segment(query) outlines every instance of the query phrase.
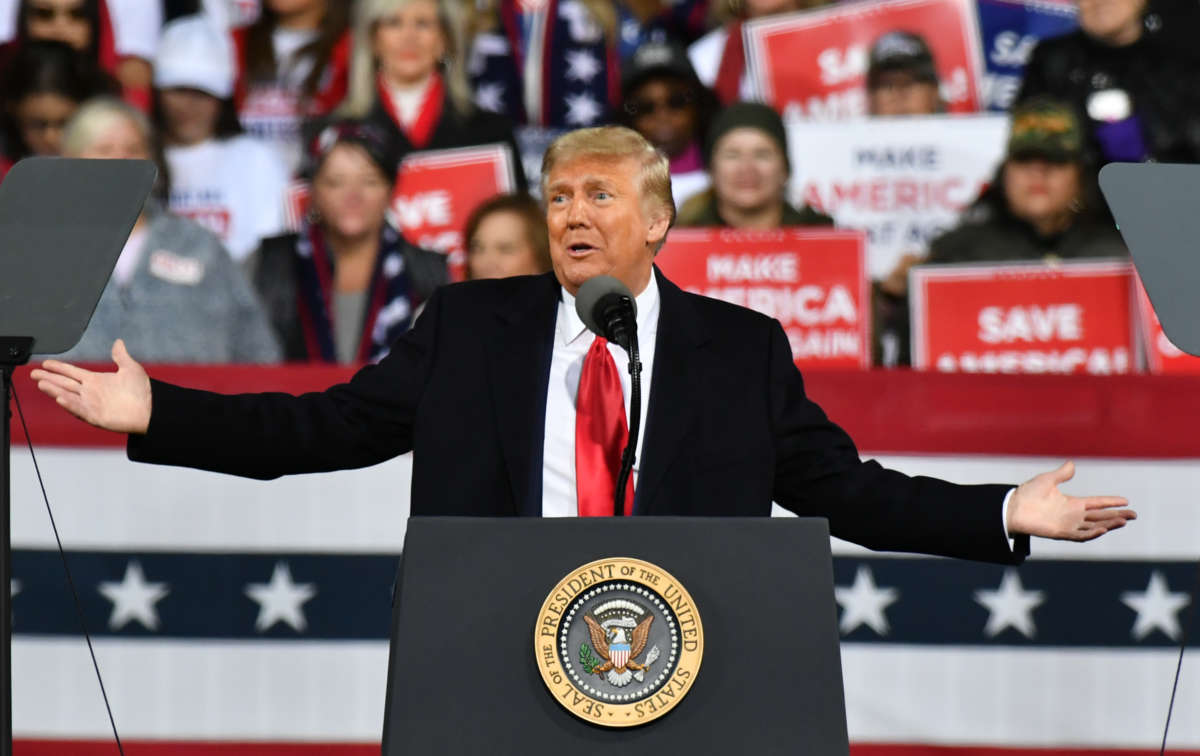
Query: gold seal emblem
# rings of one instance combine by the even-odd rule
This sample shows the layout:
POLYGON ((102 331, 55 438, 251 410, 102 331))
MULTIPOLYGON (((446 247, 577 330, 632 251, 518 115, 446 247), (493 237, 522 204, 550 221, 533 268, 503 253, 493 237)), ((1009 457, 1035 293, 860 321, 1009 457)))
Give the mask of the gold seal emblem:
POLYGON ((662 568, 641 560, 618 557, 594 561, 569 572, 550 592, 540 610, 534 632, 534 653, 541 676, 554 698, 575 716, 598 725, 617 728, 639 725, 658 719, 677 705, 695 684, 703 653, 704 639, 702 622, 692 598, 680 582, 662 568))

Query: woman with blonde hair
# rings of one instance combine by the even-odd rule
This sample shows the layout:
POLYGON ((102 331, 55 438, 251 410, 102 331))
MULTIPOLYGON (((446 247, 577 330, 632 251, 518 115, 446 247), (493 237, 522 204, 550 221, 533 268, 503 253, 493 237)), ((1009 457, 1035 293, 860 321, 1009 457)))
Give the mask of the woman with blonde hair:
POLYGON ((502 116, 474 108, 461 59, 460 25, 454 0, 361 0, 356 11, 349 91, 339 111, 339 116, 366 120, 387 134, 404 154, 414 150, 431 150, 499 143, 508 145, 520 186, 525 186, 511 124, 502 116))
MULTIPOLYGON (((142 361, 178 363, 266 363, 279 361, 282 353, 253 290, 216 236, 196 223, 167 211, 163 204, 168 182, 162 181, 138 218, 81 340, 67 355, 68 360, 107 361, 115 338, 123 339, 129 351, 142 361)), ((98 98, 85 103, 69 121, 63 135, 63 153, 66 157, 155 160, 160 166, 160 179, 164 178, 163 163, 151 123, 140 111, 114 98, 98 98)))

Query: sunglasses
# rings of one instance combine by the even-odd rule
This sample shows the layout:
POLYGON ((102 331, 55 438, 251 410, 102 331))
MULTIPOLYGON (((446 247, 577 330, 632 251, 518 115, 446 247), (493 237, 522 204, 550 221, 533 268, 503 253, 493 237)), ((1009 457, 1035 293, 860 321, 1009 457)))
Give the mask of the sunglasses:
POLYGON ((636 117, 653 115, 662 109, 678 112, 686 109, 694 103, 696 97, 691 93, 676 92, 672 94, 663 101, 658 101, 646 99, 637 99, 626 102, 623 109, 631 116, 636 117))
POLYGON ((61 16, 73 21, 88 21, 88 16, 84 3, 68 7, 60 7, 45 5, 36 5, 32 4, 28 7, 29 19, 41 22, 50 22, 61 16))

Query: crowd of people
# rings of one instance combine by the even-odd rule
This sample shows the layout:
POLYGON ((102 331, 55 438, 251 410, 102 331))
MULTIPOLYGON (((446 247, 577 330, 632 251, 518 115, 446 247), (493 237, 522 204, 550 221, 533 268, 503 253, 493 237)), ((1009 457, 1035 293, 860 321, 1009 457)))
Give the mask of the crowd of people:
MULTIPOLYGON (((749 20, 812 8, 810 0, 0 0, 0 146, 0 174, 27 156, 134 157, 157 161, 160 179, 127 243, 85 337, 67 358, 103 361, 119 335, 139 359, 154 362, 357 362, 378 359, 415 318, 433 290, 450 279, 445 255, 418 248, 399 231, 388 213, 403 158, 418 151, 505 144, 515 164, 515 193, 494 197, 477 207, 463 228, 467 278, 534 274, 551 269, 544 213, 536 199, 538 177, 522 172, 517 128, 563 129, 618 122, 639 132, 669 158, 678 225, 758 229, 835 224, 821 209, 789 203, 787 189, 792 168, 786 128, 778 110, 753 98, 741 27, 749 20), (299 182, 308 188, 305 211, 292 222, 286 211, 299 182)), ((1078 0, 1078 30, 1036 44, 1014 105, 1005 157, 990 185, 964 210, 960 223, 875 283, 873 304, 880 332, 906 340, 908 269, 924 263, 1109 257, 1127 254, 1097 188, 1097 168, 1110 160, 1200 162, 1200 57, 1181 29, 1200 27, 1195 5, 1175 0, 1078 0)), ((947 108, 930 45, 919 35, 899 28, 875 39, 866 60, 866 103, 870 117, 932 116, 947 108)))

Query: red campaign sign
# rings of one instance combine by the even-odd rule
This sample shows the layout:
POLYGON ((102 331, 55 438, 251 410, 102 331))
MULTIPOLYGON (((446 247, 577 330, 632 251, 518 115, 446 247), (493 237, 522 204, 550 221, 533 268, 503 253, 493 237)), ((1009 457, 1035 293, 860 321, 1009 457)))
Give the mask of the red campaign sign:
POLYGON ((775 17, 745 24, 744 35, 751 75, 761 97, 787 116, 824 119, 859 117, 867 114, 865 83, 870 48, 886 32, 901 30, 919 34, 931 48, 948 112, 977 112, 980 108, 980 85, 983 69, 977 10, 974 0, 882 0, 878 2, 858 2, 775 17))
POLYGON ((727 229, 689 229, 672 231, 655 261, 669 279, 685 290, 748 307, 780 320, 788 337, 797 366, 807 368, 867 369, 870 364, 870 308, 869 283, 865 266, 865 233, 854 231, 738 231, 727 229))
POLYGON ((1131 266, 1125 262, 1076 262, 962 266, 919 266, 909 274, 913 367, 950 372, 1002 373, 1113 374, 1134 372, 1137 341, 1131 266))
POLYGON ((464 227, 471 212, 484 201, 498 194, 509 193, 515 189, 514 159, 508 147, 501 144, 413 153, 404 160, 396 186, 392 208, 397 225, 409 241, 421 247, 449 254, 451 280, 462 280, 465 275, 464 227))
POLYGON ((1135 277, 1139 320, 1146 351, 1148 371, 1154 374, 1195 375, 1200 374, 1200 358, 1187 354, 1174 345, 1166 335, 1141 281, 1135 277))
MULTIPOLYGON (((482 202, 498 194, 511 193, 515 188, 514 158, 506 144, 416 152, 405 158, 399 171, 391 207, 392 221, 410 242, 424 248, 447 254, 451 281, 461 281, 465 276, 465 248, 462 236, 468 215, 482 202)), ((297 229, 307 210, 310 190, 306 182, 293 182, 287 193, 287 220, 290 228, 297 229)))

